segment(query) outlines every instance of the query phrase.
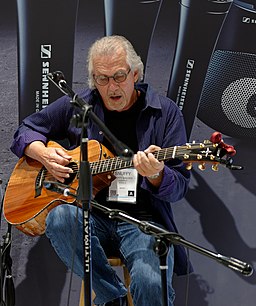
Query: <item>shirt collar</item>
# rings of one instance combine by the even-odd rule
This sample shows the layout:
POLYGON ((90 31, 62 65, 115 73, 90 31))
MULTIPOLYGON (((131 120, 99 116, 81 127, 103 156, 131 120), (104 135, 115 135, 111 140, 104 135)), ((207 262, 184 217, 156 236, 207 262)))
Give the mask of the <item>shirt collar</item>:
POLYGON ((145 97, 145 108, 150 107, 157 109, 161 109, 161 105, 160 101, 159 96, 155 90, 146 83, 137 83, 136 85, 135 83, 135 88, 140 91, 144 93, 145 97))

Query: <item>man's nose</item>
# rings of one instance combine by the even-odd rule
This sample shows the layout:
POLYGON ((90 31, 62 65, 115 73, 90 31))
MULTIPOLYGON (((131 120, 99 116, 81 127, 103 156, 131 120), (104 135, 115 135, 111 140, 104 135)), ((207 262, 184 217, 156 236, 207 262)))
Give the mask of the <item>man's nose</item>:
POLYGON ((116 82, 112 76, 110 79, 109 77, 109 85, 108 83, 109 87, 110 88, 119 88, 119 83, 116 82))

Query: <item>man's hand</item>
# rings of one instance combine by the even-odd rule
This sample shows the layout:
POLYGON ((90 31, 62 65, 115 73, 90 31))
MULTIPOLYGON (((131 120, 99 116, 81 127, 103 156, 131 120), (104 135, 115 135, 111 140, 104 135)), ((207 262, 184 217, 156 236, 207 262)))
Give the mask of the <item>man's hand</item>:
POLYGON ((162 160, 161 162, 156 159, 152 153, 156 151, 162 149, 159 147, 154 145, 150 145, 144 152, 140 151, 139 151, 134 155, 133 162, 134 166, 140 175, 147 177, 148 180, 156 187, 160 185, 162 179, 163 173, 164 163, 162 160))
POLYGON ((73 172, 72 168, 66 167, 69 163, 72 157, 67 154, 64 149, 58 148, 46 147, 43 143, 39 141, 32 142, 26 149, 24 153, 28 156, 42 163, 49 172, 58 180, 63 183, 65 180, 65 178, 69 178, 69 174, 73 172))

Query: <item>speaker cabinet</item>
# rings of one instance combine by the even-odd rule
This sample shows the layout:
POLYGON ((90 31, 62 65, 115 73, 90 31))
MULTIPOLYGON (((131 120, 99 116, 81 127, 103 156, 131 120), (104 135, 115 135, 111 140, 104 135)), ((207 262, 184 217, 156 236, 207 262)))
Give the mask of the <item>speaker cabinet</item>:
POLYGON ((228 14, 232 1, 228 0, 220 1, 211 0, 207 1, 189 0, 180 0, 180 16, 178 34, 173 63, 167 92, 167 96, 176 102, 183 114, 185 122, 188 137, 189 137, 193 126, 199 104, 201 93, 210 59, 215 47, 216 42, 223 24, 228 14))
POLYGON ((207 125, 212 128, 232 137, 241 138, 256 138, 256 53, 256 11, 253 5, 248 2, 234 1, 227 16, 210 62, 203 87, 198 110, 197 117, 207 125))
POLYGON ((63 6, 63 1, 41 0, 36 1, 32 0, 16 0, 17 7, 18 27, 18 79, 19 101, 19 121, 21 122, 25 117, 46 107, 57 98, 61 95, 60 91, 51 84, 47 77, 47 73, 57 70, 61 70, 64 72, 68 82, 72 82, 75 32, 77 9, 79 0, 66 0, 63 6))

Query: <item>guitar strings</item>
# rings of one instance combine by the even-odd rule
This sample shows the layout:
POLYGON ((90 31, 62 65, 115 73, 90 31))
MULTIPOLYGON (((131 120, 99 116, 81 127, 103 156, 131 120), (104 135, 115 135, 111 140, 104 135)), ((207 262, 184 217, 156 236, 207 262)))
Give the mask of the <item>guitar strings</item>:
MULTIPOLYGON (((204 149, 208 148, 212 148, 212 145, 203 145, 203 149, 201 145, 193 145, 193 149, 187 146, 180 146, 168 148, 161 149, 153 153, 156 158, 160 161, 173 158, 180 158, 187 154, 191 156, 199 154, 199 152, 193 152, 193 150, 204 149), (175 156, 173 157, 174 152, 175 152, 175 156)), ((132 166, 133 162, 131 161, 125 161, 118 157, 108 158, 108 159, 90 162, 92 174, 96 174, 113 171, 114 170, 128 168, 132 166)), ((73 163, 70 167, 75 175, 79 173, 78 165, 73 163)), ((52 175, 46 173, 44 178, 52 177, 52 175)), ((213 152, 209 151, 208 150, 208 154, 213 152)))

